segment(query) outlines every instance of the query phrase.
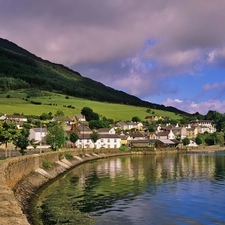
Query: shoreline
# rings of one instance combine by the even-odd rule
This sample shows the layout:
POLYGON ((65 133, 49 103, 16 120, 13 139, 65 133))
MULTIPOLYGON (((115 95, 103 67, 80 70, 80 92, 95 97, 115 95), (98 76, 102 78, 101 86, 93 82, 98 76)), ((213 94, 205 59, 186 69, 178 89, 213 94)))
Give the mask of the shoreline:
POLYGON ((62 159, 61 161, 56 163, 50 168, 43 170, 46 172, 41 171, 37 171, 33 172, 27 176, 22 178, 16 185, 13 189, 14 195, 17 201, 19 206, 26 217, 29 225, 37 224, 33 220, 34 218, 32 213, 32 209, 30 209, 30 205, 35 197, 37 192, 39 190, 50 182, 54 182, 54 180, 60 178, 58 177, 63 175, 73 169, 77 166, 87 162, 104 158, 119 156, 126 155, 130 155, 130 152, 117 152, 109 154, 103 153, 97 154, 93 153, 87 154, 89 153, 84 153, 83 155, 79 154, 79 156, 75 155, 73 159, 71 160, 62 159))
MULTIPOLYGON (((29 207, 32 200, 40 188, 52 181, 56 179, 60 176, 79 165, 86 162, 103 158, 119 156, 125 155, 140 154, 139 152, 125 152, 113 151, 102 153, 92 153, 94 152, 87 153, 83 152, 82 154, 77 151, 64 151, 62 152, 58 152, 44 153, 40 155, 21 157, 17 160, 8 159, 0 163, 0 171, 1 169, 0 178, 2 190, 2 192, 0 195, 0 220, 5 224, 29 225, 33 225, 32 213, 29 207), (21 159, 22 165, 25 161, 30 163, 29 160, 33 163, 37 158, 43 163, 44 161, 40 158, 48 159, 53 158, 53 164, 51 168, 42 169, 39 162, 36 169, 31 168, 29 173, 25 174, 16 182, 13 181, 13 176, 8 174, 6 170, 15 165, 16 166, 21 159), (73 158, 70 160, 65 159, 65 154, 72 154, 73 158)), ((176 153, 180 154, 199 153, 207 153, 217 151, 224 151, 225 147, 220 147, 216 146, 211 148, 191 149, 178 150, 174 149, 167 150, 163 149, 150 152, 142 152, 141 154, 163 154, 176 153)), ((14 170, 12 170, 12 175, 14 170)))

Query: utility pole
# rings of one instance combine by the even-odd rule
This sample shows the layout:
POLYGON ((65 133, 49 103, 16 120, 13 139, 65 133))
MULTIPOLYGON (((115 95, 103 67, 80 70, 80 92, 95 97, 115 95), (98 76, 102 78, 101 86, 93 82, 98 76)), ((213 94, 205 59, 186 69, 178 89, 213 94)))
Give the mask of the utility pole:
POLYGON ((42 153, 42 122, 40 120, 40 153, 42 153))

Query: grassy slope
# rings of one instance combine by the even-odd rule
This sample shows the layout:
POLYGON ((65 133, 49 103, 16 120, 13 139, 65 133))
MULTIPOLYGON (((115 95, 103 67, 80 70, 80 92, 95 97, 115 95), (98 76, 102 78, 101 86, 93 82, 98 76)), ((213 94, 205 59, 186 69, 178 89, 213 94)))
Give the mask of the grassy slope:
POLYGON ((166 111, 159 110, 153 109, 154 114, 148 113, 146 112, 147 108, 143 107, 139 107, 133 106, 93 101, 90 100, 72 97, 66 99, 64 95, 53 93, 47 93, 40 97, 33 97, 28 100, 33 101, 41 102, 41 105, 36 105, 32 104, 26 101, 21 98, 26 98, 26 94, 22 92, 11 91, 7 93, 0 94, 0 113, 3 114, 5 113, 8 114, 18 113, 26 115, 41 115, 42 113, 46 113, 53 112, 53 116, 57 110, 63 111, 66 116, 72 117, 76 114, 80 114, 82 107, 90 107, 93 111, 98 113, 98 114, 114 120, 115 121, 128 121, 132 119, 132 117, 137 116, 142 120, 147 116, 155 115, 168 116, 172 119, 179 119, 180 116, 170 112, 166 111), (69 105, 74 106, 75 109, 64 107, 69 105), (11 98, 6 98, 7 94, 9 94, 11 98))
POLYGON ((56 91, 61 93, 86 99, 100 101, 137 106, 153 107, 161 110, 165 110, 171 112, 175 112, 178 114, 187 115, 187 113, 170 106, 171 107, 166 107, 163 105, 143 101, 135 96, 130 95, 124 92, 113 89, 91 79, 83 77, 82 75, 62 65, 53 63, 36 56, 28 51, 5 39, 0 38, 0 77, 2 82, 0 85, 0 91, 15 90, 18 88, 36 88, 49 91, 56 91))

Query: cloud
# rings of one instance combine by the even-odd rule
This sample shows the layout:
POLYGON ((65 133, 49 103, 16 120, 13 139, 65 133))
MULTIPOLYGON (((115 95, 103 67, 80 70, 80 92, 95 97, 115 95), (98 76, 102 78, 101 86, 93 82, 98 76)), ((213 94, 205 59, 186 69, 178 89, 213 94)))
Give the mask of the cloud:
POLYGON ((202 92, 198 95, 210 95, 211 97, 211 98, 215 99, 219 99, 224 96, 225 90, 225 81, 221 82, 217 82, 210 84, 208 83, 203 85, 202 90, 202 92))
MULTIPOLYGON (((66 65, 75 70, 79 71, 82 75, 137 96, 143 98, 156 94, 179 93, 179 85, 170 86, 168 81, 184 75, 197 76, 201 74, 202 68, 214 65, 225 66, 225 30, 222 23, 225 19, 225 0, 192 0, 188 1, 172 0, 131 0, 127 1, 123 0, 106 1, 102 0, 79 0, 73 1, 47 0, 2 0, 0 11, 0 36, 14 42, 41 57, 48 60, 66 65)), ((214 88, 210 85, 204 87, 204 91, 214 88)))
POLYGON ((172 106, 177 108, 186 112, 193 113, 191 114, 198 112, 204 115, 206 115, 207 114, 209 110, 217 111, 221 113, 224 113, 225 111, 225 101, 214 100, 204 101, 206 102, 195 103, 191 101, 187 100, 174 99, 168 98, 163 104, 166 106, 172 106))

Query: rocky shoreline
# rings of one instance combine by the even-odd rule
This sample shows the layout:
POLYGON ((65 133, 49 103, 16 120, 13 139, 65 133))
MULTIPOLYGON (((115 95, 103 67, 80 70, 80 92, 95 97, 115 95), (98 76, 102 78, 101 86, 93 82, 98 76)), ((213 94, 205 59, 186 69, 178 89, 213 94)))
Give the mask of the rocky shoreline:
MULTIPOLYGON (((140 152, 121 152, 97 153, 89 153, 77 154, 77 152, 69 152, 73 155, 72 159, 68 160, 64 157, 62 157, 62 153, 58 153, 54 152, 56 153, 46 154, 37 155, 34 157, 47 157, 47 159, 51 157, 55 154, 58 156, 59 160, 54 155, 54 163, 50 168, 44 169, 41 168, 39 164, 35 170, 31 168, 29 173, 23 175, 21 179, 14 185, 10 183, 9 176, 6 171, 9 167, 13 165, 9 158, 8 159, 0 163, 0 179, 1 183, 0 204, 0 221, 4 224, 9 225, 13 224, 22 225, 32 225, 32 213, 29 207, 31 199, 35 196, 38 190, 44 185, 50 181, 58 177, 58 176, 79 165, 86 162, 102 158, 124 155, 136 154, 140 154, 140 152)), ((194 149, 174 150, 167 151, 163 149, 155 151, 141 154, 153 154, 176 153, 184 154, 191 153, 202 153, 218 151, 224 151, 225 147, 220 147, 216 146, 211 148, 194 149)), ((24 162, 25 159, 26 161, 33 160, 32 155, 26 158, 22 157, 16 161, 22 160, 24 162)))

